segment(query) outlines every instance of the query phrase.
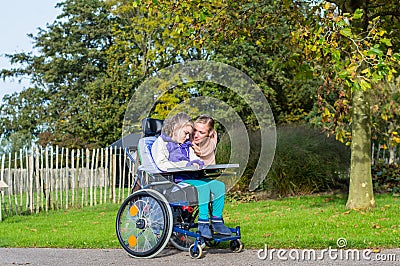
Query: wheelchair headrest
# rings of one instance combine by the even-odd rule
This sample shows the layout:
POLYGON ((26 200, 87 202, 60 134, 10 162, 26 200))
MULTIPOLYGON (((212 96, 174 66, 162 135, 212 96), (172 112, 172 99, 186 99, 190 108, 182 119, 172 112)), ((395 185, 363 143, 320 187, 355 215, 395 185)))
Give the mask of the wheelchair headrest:
POLYGON ((141 121, 141 125, 142 131, 145 137, 152 136, 159 136, 161 133, 162 126, 164 121, 162 120, 150 118, 145 118, 141 121))

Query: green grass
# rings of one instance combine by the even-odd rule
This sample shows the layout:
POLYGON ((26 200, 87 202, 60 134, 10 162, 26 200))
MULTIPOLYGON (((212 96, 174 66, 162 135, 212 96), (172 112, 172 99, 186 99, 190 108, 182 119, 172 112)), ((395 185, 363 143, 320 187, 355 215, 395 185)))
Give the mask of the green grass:
POLYGON ((115 219, 118 205, 109 203, 81 209, 74 209, 53 211, 46 213, 44 212, 37 214, 21 216, 14 216, 6 218, 0 225, 1 236, 0 241, 0 247, 54 247, 77 248, 101 248, 118 247, 119 244, 115 234, 115 219))
POLYGON ((397 248, 400 241, 400 210, 398 198, 389 195, 381 194, 376 196, 377 208, 370 211, 349 211, 345 209, 347 195, 315 196, 306 196, 250 203, 230 204, 227 219, 230 224, 240 224, 243 234, 243 241, 247 247, 261 247, 265 244, 272 248, 320 248, 337 247, 336 242, 338 238, 344 238, 348 241, 346 248, 397 248))
MULTIPOLYGON (((224 215, 226 223, 231 226, 241 225, 242 240, 247 248, 263 248, 265 244, 273 248, 336 248, 336 239, 345 238, 349 244, 345 248, 397 248, 400 241, 400 210, 398 198, 385 194, 376 195, 377 208, 370 211, 345 211, 346 195, 306 196, 245 203, 234 202, 226 204, 224 215)), ((6 217, 0 224, 0 247, 47 247, 80 248, 119 248, 120 246, 115 234, 115 219, 119 205, 109 203, 81 209, 60 210, 30 215, 6 217)))

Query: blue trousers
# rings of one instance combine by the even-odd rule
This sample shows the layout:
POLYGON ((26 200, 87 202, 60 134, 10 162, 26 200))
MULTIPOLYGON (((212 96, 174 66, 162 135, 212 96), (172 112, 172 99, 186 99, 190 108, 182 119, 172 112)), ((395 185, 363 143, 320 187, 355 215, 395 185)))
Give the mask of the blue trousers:
POLYGON ((209 220, 209 210, 208 208, 211 196, 212 200, 212 216, 222 218, 222 214, 224 206, 225 190, 225 184, 220 181, 212 179, 190 179, 182 181, 195 187, 196 187, 198 193, 199 211, 199 219, 205 220, 209 220))

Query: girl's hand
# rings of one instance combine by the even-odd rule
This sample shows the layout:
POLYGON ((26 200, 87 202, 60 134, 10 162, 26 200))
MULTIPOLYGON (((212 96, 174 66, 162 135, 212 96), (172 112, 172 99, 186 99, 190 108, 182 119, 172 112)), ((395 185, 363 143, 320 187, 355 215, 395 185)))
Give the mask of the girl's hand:
POLYGON ((200 160, 193 160, 189 162, 188 162, 186 166, 195 166, 196 168, 201 170, 204 164, 204 162, 200 160))

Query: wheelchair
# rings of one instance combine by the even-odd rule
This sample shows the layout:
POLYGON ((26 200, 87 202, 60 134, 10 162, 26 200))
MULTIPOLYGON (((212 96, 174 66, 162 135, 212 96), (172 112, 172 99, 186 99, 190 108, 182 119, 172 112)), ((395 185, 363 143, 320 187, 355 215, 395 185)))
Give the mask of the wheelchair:
POLYGON ((144 118, 141 123, 142 135, 136 147, 126 147, 125 151, 135 174, 131 193, 124 201, 118 211, 116 219, 116 232, 119 242, 123 248, 133 258, 151 258, 157 255, 170 243, 177 249, 188 252, 191 258, 202 258, 204 246, 213 247, 222 242, 229 241, 229 246, 232 252, 240 252, 243 248, 241 237, 240 227, 230 228, 232 236, 224 236, 213 233, 213 239, 204 239, 197 230, 198 205, 196 188, 183 183, 176 183, 174 179, 175 175, 189 174, 198 178, 205 177, 210 178, 224 174, 224 170, 230 168, 237 168, 238 164, 221 164, 206 166, 201 170, 190 167, 170 169, 166 172, 162 172, 157 168, 151 155, 151 146, 161 131, 163 120, 144 118))

